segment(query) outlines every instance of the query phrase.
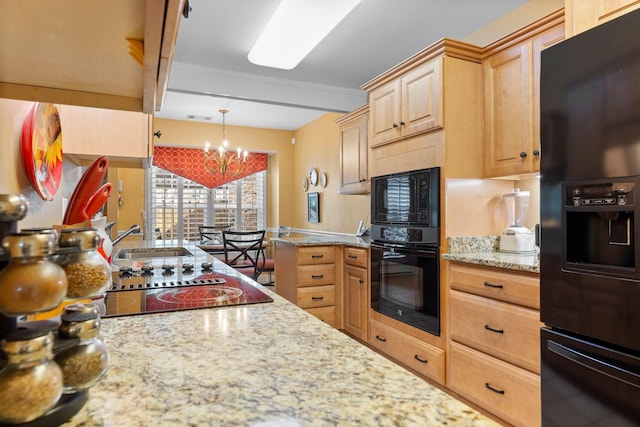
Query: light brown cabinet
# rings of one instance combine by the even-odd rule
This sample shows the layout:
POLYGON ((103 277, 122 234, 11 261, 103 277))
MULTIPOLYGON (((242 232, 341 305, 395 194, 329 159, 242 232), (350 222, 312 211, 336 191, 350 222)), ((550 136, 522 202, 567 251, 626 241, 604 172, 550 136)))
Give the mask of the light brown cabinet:
POLYGON ((370 318, 370 331, 369 344, 406 366, 427 377, 441 384, 445 384, 445 351, 380 322, 370 318))
POLYGON ((616 18, 633 10, 640 8, 640 3, 636 0, 565 0, 566 26, 566 37, 568 38, 608 21, 616 18))
POLYGON ((373 177, 393 173, 437 166, 444 167, 443 175, 447 177, 468 178, 482 178, 482 171, 482 119, 482 48, 461 42, 445 38, 412 56, 364 85, 369 97, 369 176, 373 177))
POLYGON ((153 154, 152 132, 152 115, 136 112, 61 105, 59 109, 63 135, 63 149, 65 157, 70 159, 78 164, 89 164, 96 158, 103 155, 109 156, 109 167, 149 167, 151 158, 153 154))
POLYGON ((354 336, 364 341, 368 339, 369 282, 368 249, 353 247, 344 247, 343 252, 344 271, 343 275, 344 297, 344 330, 354 336))
POLYGON ((442 127, 442 59, 437 57, 373 90, 369 94, 370 122, 370 135, 369 144, 371 148, 399 139, 442 127))
POLYGON ((537 275, 455 263, 449 263, 449 334, 448 385, 450 389, 510 423, 517 426, 537 426, 541 425, 540 408, 540 328, 542 324, 539 320, 539 279, 537 275))
POLYGON ((338 269, 336 264, 338 247, 334 246, 295 246, 276 242, 276 257, 275 261, 277 280, 275 287, 276 293, 334 327, 339 327, 341 318, 339 313, 341 292, 340 284, 337 273, 338 269))
POLYGON ((336 122, 340 128, 341 143, 340 148, 340 183, 339 192, 342 194, 364 194, 369 192, 368 171, 368 113, 369 107, 366 105, 340 118, 336 122))
POLYGON ((558 12, 492 45, 487 48, 487 57, 483 62, 485 109, 485 177, 497 177, 530 173, 539 170, 540 166, 540 122, 539 105, 540 81, 540 54, 542 50, 564 39, 563 13, 558 12))

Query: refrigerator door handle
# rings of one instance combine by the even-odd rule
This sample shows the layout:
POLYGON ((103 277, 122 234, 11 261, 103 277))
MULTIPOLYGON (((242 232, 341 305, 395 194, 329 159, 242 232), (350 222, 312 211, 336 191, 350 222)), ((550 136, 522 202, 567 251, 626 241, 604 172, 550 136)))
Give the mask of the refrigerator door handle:
POLYGON ((630 371, 624 367, 616 366, 611 363, 568 347, 551 340, 547 341, 547 348, 552 352, 564 358, 597 372, 628 384, 635 387, 640 388, 640 375, 630 371))

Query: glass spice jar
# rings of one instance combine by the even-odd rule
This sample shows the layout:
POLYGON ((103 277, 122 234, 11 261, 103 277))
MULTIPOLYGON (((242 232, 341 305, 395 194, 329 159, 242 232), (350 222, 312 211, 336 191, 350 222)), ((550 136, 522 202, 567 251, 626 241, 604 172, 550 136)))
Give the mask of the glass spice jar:
POLYGON ((90 388, 99 382, 107 372, 109 359, 108 350, 101 337, 100 332, 101 321, 96 308, 94 304, 73 304, 64 308, 61 318, 61 324, 58 331, 60 338, 77 338, 81 341, 76 345, 56 355, 55 360, 62 370, 64 380, 63 393, 72 393, 90 388))
POLYGON ((109 263, 97 251, 101 239, 96 230, 92 228, 72 228, 61 230, 58 245, 60 249, 56 262, 62 267, 66 274, 68 283, 67 298, 72 299, 79 299, 93 297, 103 294, 111 284, 111 269, 109 263))
POLYGON ((12 424, 25 423, 33 420, 43 415, 55 406, 62 394, 63 384, 63 375, 61 369, 53 360, 53 351, 54 337, 50 331, 43 329, 22 329, 8 334, 2 342, 1 347, 8 360, 7 364, 0 372, 0 423, 12 424))
POLYGON ((10 233, 3 238, 2 243, 4 250, 9 252, 10 256, 9 264, 0 271, 0 312, 8 316, 14 316, 42 312, 54 309, 61 303, 67 293, 67 278, 63 269, 58 265, 49 259, 55 248, 56 240, 55 234, 43 233, 23 232, 19 233, 10 233))

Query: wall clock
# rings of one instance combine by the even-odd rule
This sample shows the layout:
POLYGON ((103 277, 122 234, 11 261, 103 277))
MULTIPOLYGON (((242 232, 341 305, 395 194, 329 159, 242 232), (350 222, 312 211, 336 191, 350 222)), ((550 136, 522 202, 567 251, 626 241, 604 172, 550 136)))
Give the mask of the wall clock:
POLYGON ((311 168, 309 172, 310 185, 315 186, 318 184, 318 173, 316 169, 315 168, 311 168))

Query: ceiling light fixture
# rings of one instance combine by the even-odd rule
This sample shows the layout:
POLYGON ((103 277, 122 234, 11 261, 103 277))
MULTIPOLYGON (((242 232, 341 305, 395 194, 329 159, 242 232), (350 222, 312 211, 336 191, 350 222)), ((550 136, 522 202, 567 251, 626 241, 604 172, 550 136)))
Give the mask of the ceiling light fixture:
POLYGON ((278 7, 251 50, 248 55, 249 61, 257 65, 289 70, 295 68, 303 58, 307 56, 337 25, 346 16, 359 4, 361 0, 282 0, 278 7))
POLYGON ((218 111, 223 115, 222 128, 222 142, 217 150, 211 150, 210 142, 206 141, 204 149, 204 165, 208 172, 212 174, 220 172, 223 177, 227 171, 234 175, 239 175, 242 171, 247 160, 248 153, 245 149, 244 153, 240 147, 237 148, 237 152, 228 152, 228 142, 225 136, 225 116, 228 110, 222 109, 218 111))

